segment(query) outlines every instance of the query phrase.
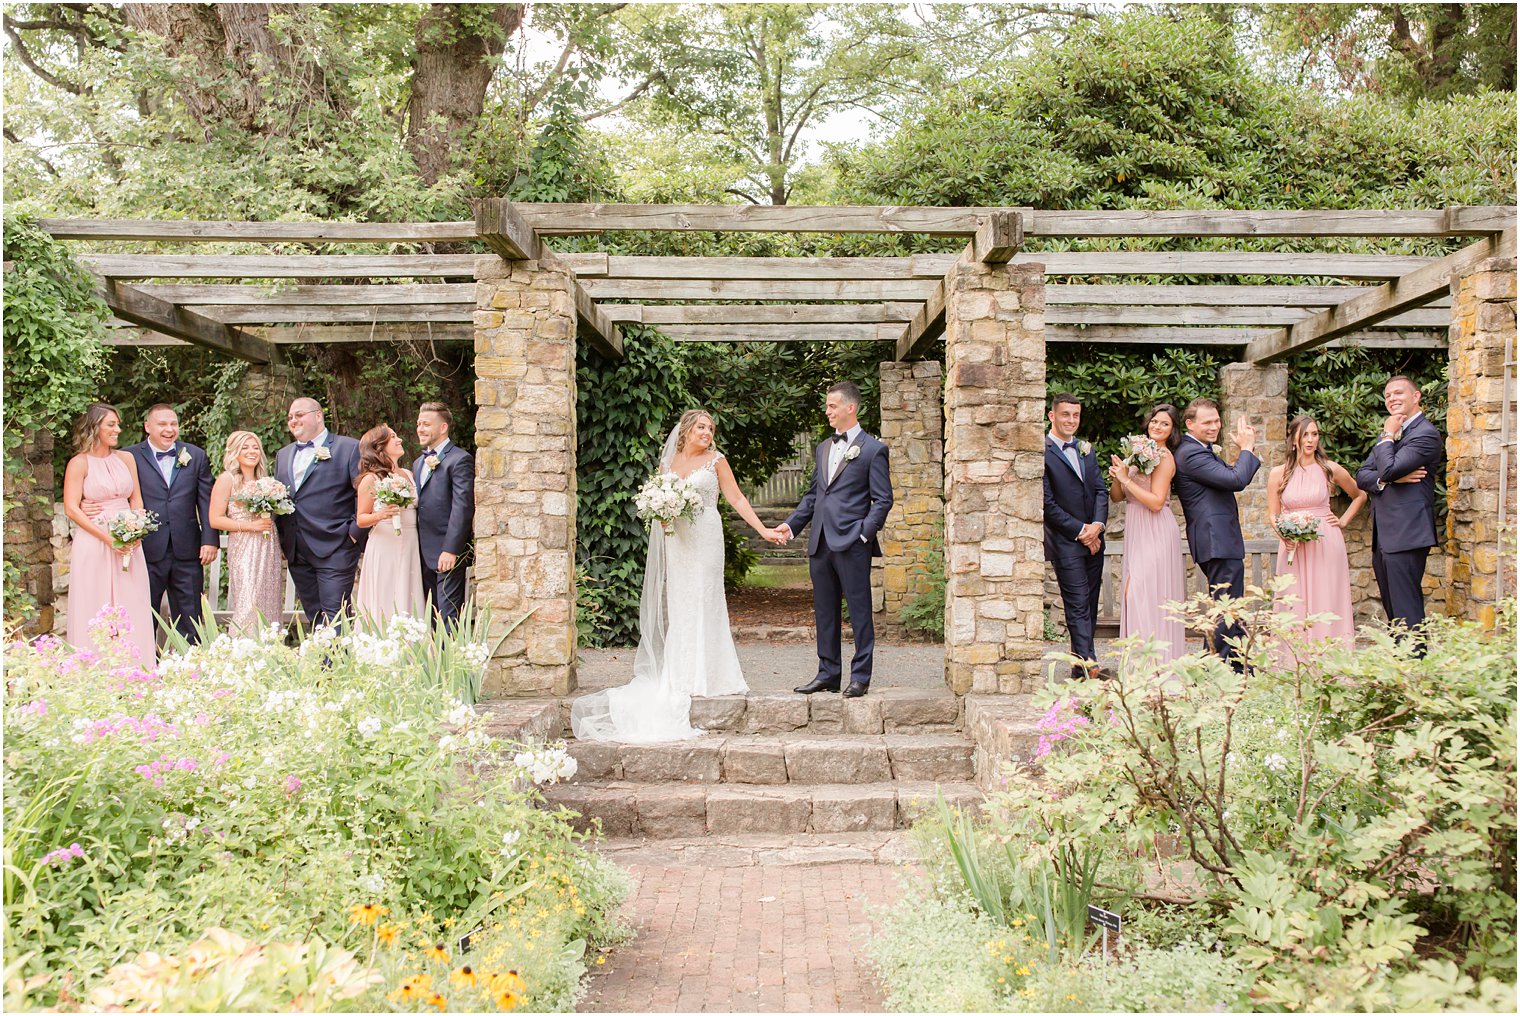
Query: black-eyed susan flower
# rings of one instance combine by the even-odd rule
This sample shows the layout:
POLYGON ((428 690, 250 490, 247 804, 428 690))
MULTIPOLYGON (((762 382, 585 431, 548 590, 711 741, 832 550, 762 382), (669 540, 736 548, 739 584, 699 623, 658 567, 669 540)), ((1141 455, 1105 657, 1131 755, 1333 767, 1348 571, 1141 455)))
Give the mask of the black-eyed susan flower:
POLYGON ((439 1011, 444 1011, 447 1007, 447 1002, 443 995, 434 991, 423 999, 424 1004, 432 1006, 439 1011))
POLYGON ((526 991, 526 985, 524 980, 515 969, 493 976, 491 984, 492 992, 506 992, 516 995, 520 995, 526 991))
POLYGON ((450 983, 456 987, 463 988, 473 988, 477 986, 478 976, 472 967, 467 964, 451 972, 449 979, 450 983))
POLYGON ((388 908, 372 903, 350 907, 351 924, 369 926, 374 925, 377 920, 388 913, 388 908))
POLYGON ((377 940, 388 948, 393 948, 399 939, 399 934, 400 930, 397 925, 389 923, 383 923, 378 926, 376 930, 377 940))
POLYGON ((493 1003, 499 1011, 507 1012, 515 1009, 520 1003, 520 997, 510 992, 499 991, 493 993, 493 1003))
POLYGON ((423 950, 423 956, 427 959, 434 962, 445 963, 449 961, 449 954, 446 948, 440 943, 436 943, 429 946, 423 950))

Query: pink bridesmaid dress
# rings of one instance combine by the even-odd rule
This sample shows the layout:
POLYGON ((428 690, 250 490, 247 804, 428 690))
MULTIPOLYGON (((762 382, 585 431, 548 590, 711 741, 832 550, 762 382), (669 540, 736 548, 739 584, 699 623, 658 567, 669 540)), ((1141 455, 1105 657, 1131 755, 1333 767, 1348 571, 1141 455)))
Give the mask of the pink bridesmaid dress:
MULTIPOLYGON (((150 669, 154 665, 156 653, 147 568, 140 544, 130 554, 130 569, 123 571, 120 557, 111 547, 89 534, 82 534, 76 529, 72 541, 67 609, 67 641, 77 649, 107 650, 106 645, 91 638, 90 623, 104 607, 123 607, 130 630, 123 635, 138 660, 150 669)), ((117 512, 129 508, 134 487, 131 469, 114 454, 101 457, 86 454, 87 471, 83 484, 83 497, 103 506, 97 521, 102 524, 117 512)))
POLYGON ((1324 470, 1315 463, 1295 468, 1282 494, 1282 512, 1307 512, 1321 518, 1319 539, 1297 545, 1292 564, 1287 563, 1288 542, 1280 540, 1276 569, 1276 575, 1292 574, 1297 579, 1285 594, 1297 597, 1297 603, 1279 602, 1279 609, 1301 618, 1313 613, 1334 613, 1338 620, 1310 627, 1310 639, 1338 638, 1351 645, 1355 630, 1347 553, 1342 531, 1330 521, 1334 517, 1329 500, 1329 482, 1324 470))
MULTIPOLYGON (((393 519, 382 520, 371 528, 360 568, 354 595, 355 612, 376 624, 383 624, 396 614, 422 617, 424 604, 420 563, 419 539, 416 527, 416 509, 410 506, 400 512, 401 528, 398 533, 393 519)), ((413 482, 410 473, 398 472, 409 483, 413 482)))
MULTIPOLYGON (((1168 490, 1160 510, 1152 511, 1131 499, 1126 499, 1123 539, 1120 632, 1122 638, 1137 635, 1166 644, 1162 659, 1170 662, 1187 653, 1185 626, 1165 609, 1166 602, 1186 600, 1180 529, 1170 506, 1170 494, 1168 490)), ((1137 483, 1152 485, 1156 474, 1138 476, 1137 483)))

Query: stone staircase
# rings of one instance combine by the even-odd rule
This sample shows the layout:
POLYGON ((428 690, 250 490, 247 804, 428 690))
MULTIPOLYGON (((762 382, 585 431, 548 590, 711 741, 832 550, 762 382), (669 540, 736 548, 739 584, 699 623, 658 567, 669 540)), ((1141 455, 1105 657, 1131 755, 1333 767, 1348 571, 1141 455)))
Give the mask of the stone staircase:
MULTIPOLYGON (((978 807, 989 781, 978 784, 978 771, 993 768, 981 760, 966 725, 968 708, 991 731, 988 710, 945 691, 883 688, 853 701, 831 694, 766 693, 694 699, 691 722, 708 733, 691 741, 649 744, 567 741, 579 769, 573 780, 545 788, 546 799, 578 813, 582 828, 598 823, 605 837, 668 840, 741 835, 787 836, 870 833, 904 829, 941 794, 951 806, 978 807)), ((570 699, 481 703, 494 714, 493 732, 504 737, 550 739, 568 736, 570 699)))

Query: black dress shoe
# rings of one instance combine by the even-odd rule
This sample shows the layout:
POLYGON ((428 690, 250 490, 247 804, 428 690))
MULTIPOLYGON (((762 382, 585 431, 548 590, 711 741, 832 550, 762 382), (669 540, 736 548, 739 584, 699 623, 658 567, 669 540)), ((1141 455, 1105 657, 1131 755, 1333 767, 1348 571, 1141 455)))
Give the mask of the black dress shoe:
POLYGON ((849 698, 857 698, 867 695, 868 685, 858 682, 852 681, 844 692, 842 697, 849 698))
POLYGON ((794 689, 795 692, 806 695, 810 695, 819 692, 840 692, 839 684, 831 684, 820 678, 816 678, 810 682, 794 689))

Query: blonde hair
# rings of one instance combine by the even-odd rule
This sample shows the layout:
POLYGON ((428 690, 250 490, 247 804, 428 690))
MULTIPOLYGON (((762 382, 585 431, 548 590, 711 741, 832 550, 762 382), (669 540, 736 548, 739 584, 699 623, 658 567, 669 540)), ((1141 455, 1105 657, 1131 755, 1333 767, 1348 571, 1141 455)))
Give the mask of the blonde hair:
POLYGON ((675 452, 679 455, 682 451, 691 431, 695 426, 698 420, 705 417, 714 424, 714 432, 716 428, 716 422, 711 413, 699 408, 688 410, 682 414, 678 422, 676 430, 676 441, 675 452))
POLYGON ((260 479, 267 475, 266 460, 261 440, 255 433, 248 431, 236 431, 228 436, 224 449, 224 455, 222 464, 224 473, 235 478, 241 475, 241 469, 238 460, 243 444, 251 438, 259 449, 260 458, 254 469, 254 479, 260 479))

